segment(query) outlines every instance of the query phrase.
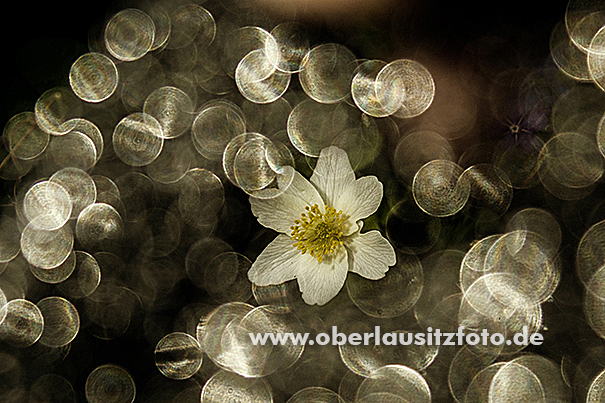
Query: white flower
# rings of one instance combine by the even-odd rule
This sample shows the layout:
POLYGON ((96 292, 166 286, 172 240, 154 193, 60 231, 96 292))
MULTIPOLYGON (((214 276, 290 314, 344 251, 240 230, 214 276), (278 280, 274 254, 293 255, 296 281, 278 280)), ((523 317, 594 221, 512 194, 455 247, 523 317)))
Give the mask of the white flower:
POLYGON ((273 199, 250 198, 252 212, 261 224, 280 233, 257 258, 248 272, 249 280, 259 286, 278 284, 297 279, 304 301, 308 304, 323 305, 336 296, 344 283, 349 270, 371 280, 381 279, 396 260, 395 251, 389 242, 377 230, 361 233, 362 219, 368 217, 378 209, 383 195, 383 187, 375 176, 367 176, 356 179, 345 151, 333 146, 322 150, 310 182, 296 171, 291 184, 284 193, 273 199))

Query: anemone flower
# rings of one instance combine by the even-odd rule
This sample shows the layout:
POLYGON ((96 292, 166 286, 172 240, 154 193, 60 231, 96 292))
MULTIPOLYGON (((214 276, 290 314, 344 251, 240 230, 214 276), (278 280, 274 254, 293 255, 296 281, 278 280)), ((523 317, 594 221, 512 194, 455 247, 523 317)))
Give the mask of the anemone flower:
POLYGON ((270 199, 250 198, 251 208, 259 223, 280 233, 261 253, 252 265, 248 273, 249 280, 259 286, 275 285, 296 279, 304 301, 308 304, 324 305, 339 293, 350 270, 368 279, 375 280, 382 278, 391 266, 397 262, 393 246, 376 230, 361 233, 363 224, 361 220, 371 215, 379 208, 383 195, 383 186, 375 176, 367 176, 357 179, 345 151, 333 146, 322 150, 315 169, 309 181, 296 171, 290 186, 280 196, 270 199))

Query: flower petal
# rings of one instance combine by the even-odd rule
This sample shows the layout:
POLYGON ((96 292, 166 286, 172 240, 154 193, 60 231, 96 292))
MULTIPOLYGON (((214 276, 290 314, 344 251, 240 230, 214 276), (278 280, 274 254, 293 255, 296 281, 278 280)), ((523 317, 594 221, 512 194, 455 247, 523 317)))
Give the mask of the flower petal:
POLYGON ((352 224, 359 220, 367 217, 374 213, 380 205, 383 195, 383 184, 374 176, 365 176, 351 183, 347 187, 338 197, 334 206, 338 210, 342 210, 344 215, 348 217, 349 225, 345 228, 344 235, 347 236, 353 233, 357 228, 352 224))
POLYGON ((320 305, 324 305, 337 295, 343 286, 348 272, 348 263, 347 254, 343 247, 342 251, 336 251, 336 255, 330 259, 323 260, 320 264, 314 257, 307 254, 301 256, 306 257, 301 262, 297 276, 299 287, 302 293, 302 297, 305 302, 310 305, 316 304, 320 305))
POLYGON ((336 200, 346 187, 355 181, 355 175, 345 151, 334 146, 332 146, 322 150, 316 166, 310 180, 318 189, 326 204, 333 206, 336 200))
POLYGON ((323 202, 321 197, 316 188, 296 170, 291 185, 280 195, 271 199, 262 199, 250 197, 250 201, 252 213, 256 216, 260 224, 264 226, 275 230, 279 232, 288 234, 291 232, 290 227, 294 225, 294 221, 301 218, 301 213, 305 212, 305 207, 317 204, 323 207, 323 202))
POLYGON ((382 278, 388 270, 390 266, 396 264, 396 254, 391 244, 381 235, 379 231, 374 230, 362 234, 357 233, 345 239, 344 244, 348 251, 349 261, 349 270, 371 280, 376 280, 382 278))
POLYGON ((254 262, 248 272, 248 277, 251 282, 257 285, 262 286, 284 283, 295 278, 302 256, 299 250, 291 245, 296 241, 292 241, 289 236, 283 234, 279 234, 261 253, 254 262))

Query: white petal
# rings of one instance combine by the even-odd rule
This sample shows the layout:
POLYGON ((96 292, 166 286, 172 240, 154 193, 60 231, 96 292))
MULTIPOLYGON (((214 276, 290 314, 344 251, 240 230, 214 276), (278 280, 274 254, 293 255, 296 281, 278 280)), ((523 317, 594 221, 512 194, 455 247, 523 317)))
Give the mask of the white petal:
POLYGON ((343 286, 348 272, 348 263, 347 254, 343 247, 343 250, 337 251, 335 258, 323 260, 320 264, 314 257, 307 254, 303 255, 305 259, 300 261, 301 265, 298 272, 297 277, 303 300, 310 305, 317 304, 322 306, 336 296, 343 286))
POLYGON ((338 210, 342 210, 344 216, 348 217, 349 224, 344 232, 345 236, 349 235, 357 229, 353 224, 359 220, 367 217, 374 213, 380 205, 383 195, 383 187, 381 182, 374 176, 365 176, 351 183, 338 197, 334 206, 338 210))
POLYGON ((294 225, 294 221, 301 218, 301 213, 305 212, 305 207, 317 204, 323 207, 323 202, 316 188, 298 172, 295 172, 293 181, 283 194, 271 199, 262 199, 250 197, 250 201, 252 213, 256 216, 260 224, 264 226, 275 230, 279 232, 290 234, 290 227, 294 225))
POLYGON ((299 250, 292 246, 293 242, 288 235, 280 234, 264 249, 254 262, 248 272, 248 277, 251 282, 257 285, 262 286, 276 284, 280 284, 295 278, 302 256, 299 250))
POLYGON ((351 183, 355 181, 355 175, 348 158, 347 153, 343 150, 333 146, 322 150, 313 174, 309 180, 316 186, 327 205, 333 206, 337 198, 347 187, 351 183))
POLYGON ((374 230, 362 234, 357 233, 345 239, 344 244, 348 251, 349 261, 349 270, 371 280, 376 280, 382 278, 391 266, 396 263, 396 257, 395 252, 391 244, 381 235, 379 231, 374 230))

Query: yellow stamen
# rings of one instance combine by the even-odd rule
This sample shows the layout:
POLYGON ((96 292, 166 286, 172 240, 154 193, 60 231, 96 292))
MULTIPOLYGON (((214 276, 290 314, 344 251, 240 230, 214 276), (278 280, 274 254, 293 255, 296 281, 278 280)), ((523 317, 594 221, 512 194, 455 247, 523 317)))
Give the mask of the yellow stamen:
POLYGON ((318 262, 322 262, 324 257, 334 252, 338 246, 343 244, 343 228, 346 217, 342 215, 342 210, 337 212, 335 208, 331 206, 325 206, 325 210, 323 213, 317 204, 311 207, 307 206, 302 214, 300 219, 294 221, 295 225, 291 226, 291 239, 298 241, 293 244, 303 255, 307 252, 316 258, 318 262))

